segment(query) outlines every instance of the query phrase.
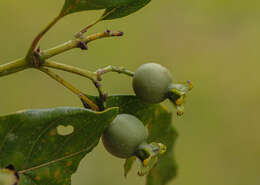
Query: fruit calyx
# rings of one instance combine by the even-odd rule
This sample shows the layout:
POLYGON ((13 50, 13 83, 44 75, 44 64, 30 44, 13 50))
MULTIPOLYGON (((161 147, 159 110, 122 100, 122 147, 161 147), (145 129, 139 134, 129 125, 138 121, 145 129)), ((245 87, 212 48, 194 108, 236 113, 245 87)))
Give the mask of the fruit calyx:
POLYGON ((189 79, 187 82, 181 83, 173 83, 168 86, 169 90, 167 96, 169 100, 173 103, 177 110, 177 115, 179 116, 183 115, 184 111, 184 105, 186 98, 187 94, 193 87, 192 83, 189 79))
POLYGON ((138 175, 141 176, 146 175, 150 170, 154 168, 154 167, 157 163, 160 155, 161 155, 166 152, 167 148, 164 144, 152 142, 152 143, 149 144, 145 143, 140 144, 137 150, 136 155, 136 161, 138 168, 138 175))

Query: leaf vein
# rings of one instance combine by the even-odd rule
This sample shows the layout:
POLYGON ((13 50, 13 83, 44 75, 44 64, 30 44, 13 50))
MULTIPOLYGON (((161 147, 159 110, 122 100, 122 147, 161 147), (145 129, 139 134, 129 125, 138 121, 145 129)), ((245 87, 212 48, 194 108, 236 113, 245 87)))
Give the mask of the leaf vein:
POLYGON ((79 151, 66 156, 61 157, 61 158, 50 161, 36 166, 26 169, 18 171, 19 174, 23 174, 29 171, 31 171, 41 168, 48 166, 55 163, 59 162, 63 160, 65 160, 72 157, 79 155, 84 152, 86 152, 93 147, 91 146, 97 144, 95 143, 90 146, 79 151))

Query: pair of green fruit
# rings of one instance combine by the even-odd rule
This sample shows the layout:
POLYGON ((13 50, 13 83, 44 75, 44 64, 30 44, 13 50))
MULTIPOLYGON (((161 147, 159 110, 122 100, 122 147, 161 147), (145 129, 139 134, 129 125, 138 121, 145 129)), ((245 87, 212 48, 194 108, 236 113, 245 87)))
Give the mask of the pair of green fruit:
MULTIPOLYGON (((116 117, 105 131, 102 136, 102 140, 105 147, 108 152, 117 157, 122 158, 127 158, 135 156, 141 160, 144 164, 148 162, 151 157, 162 153, 166 150, 165 146, 161 144, 154 144, 156 143, 148 144, 146 143, 147 133, 143 123, 139 119, 134 116, 127 114, 121 114, 116 117)), ((178 84, 174 84, 170 72, 164 67, 158 64, 154 63, 148 63, 139 67, 135 73, 133 79, 133 88, 136 94, 142 101, 152 104, 156 104, 161 102, 168 98, 172 101, 177 108, 177 114, 182 116, 183 112, 183 105, 186 94, 192 87, 190 80, 186 83, 178 84)))
MULTIPOLYGON (((139 119, 132 115, 126 114, 119 114, 110 124, 104 132, 102 136, 102 140, 105 147, 108 152, 117 157, 127 159, 133 156, 136 156, 137 160, 140 161, 141 171, 141 175, 146 174, 157 162, 158 156, 166 151, 166 146, 159 143, 152 143, 148 144, 146 141, 148 136, 145 126, 139 119)), ((133 82, 133 88, 137 97, 147 103, 154 104, 159 103, 168 98, 172 101, 177 108, 177 114, 182 116, 183 110, 183 104, 186 93, 190 90, 192 86, 190 82, 179 84, 174 84, 172 81, 172 76, 166 68, 158 64, 152 63, 147 63, 138 68, 134 75, 133 82)), ((6 169, 2 169, 0 172, 0 185, 11 184, 17 184, 18 179, 17 179, 12 170, 6 169)))

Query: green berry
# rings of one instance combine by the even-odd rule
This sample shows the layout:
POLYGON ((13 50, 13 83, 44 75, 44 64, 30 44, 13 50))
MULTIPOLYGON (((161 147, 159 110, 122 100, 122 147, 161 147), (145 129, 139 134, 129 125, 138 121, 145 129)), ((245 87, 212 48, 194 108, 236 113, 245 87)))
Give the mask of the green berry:
POLYGON ((144 101, 148 103, 154 104, 159 103, 165 100, 169 91, 169 87, 172 83, 172 77, 169 71, 164 67, 159 64, 153 63, 146 63, 148 64, 144 64, 138 68, 134 75, 133 80, 133 88, 137 96, 141 98, 144 101))
POLYGON ((128 158, 135 155, 136 150, 137 150, 139 145, 143 143, 147 138, 147 133, 145 128, 143 124, 139 119, 134 116, 127 114, 119 114, 111 123, 107 129, 104 132, 102 136, 102 140, 105 147, 108 152, 117 157, 122 158, 128 158))

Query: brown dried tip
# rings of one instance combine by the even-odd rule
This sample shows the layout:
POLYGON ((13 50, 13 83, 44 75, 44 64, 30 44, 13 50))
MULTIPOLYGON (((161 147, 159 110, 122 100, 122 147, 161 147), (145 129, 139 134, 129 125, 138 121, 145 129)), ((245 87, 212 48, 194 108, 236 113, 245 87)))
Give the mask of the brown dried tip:
POLYGON ((108 35, 112 32, 110 30, 106 30, 104 33, 107 35, 108 35))
POLYGON ((113 35, 116 36, 123 36, 124 33, 120 31, 115 32, 113 35))

